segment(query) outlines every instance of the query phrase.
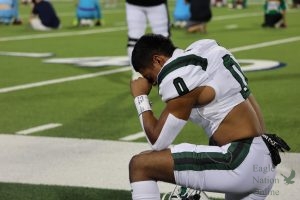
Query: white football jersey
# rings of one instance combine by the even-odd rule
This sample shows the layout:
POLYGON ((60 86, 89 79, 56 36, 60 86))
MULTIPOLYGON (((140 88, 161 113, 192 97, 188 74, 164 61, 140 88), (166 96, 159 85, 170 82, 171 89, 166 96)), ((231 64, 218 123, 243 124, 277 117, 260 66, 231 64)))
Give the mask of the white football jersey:
POLYGON ((190 118, 191 121, 203 127, 207 133, 208 137, 212 136, 222 121, 231 110, 235 106, 243 101, 250 95, 250 91, 247 85, 247 80, 240 68, 240 67, 233 55, 226 49, 218 45, 215 40, 205 39, 204 40, 200 40, 192 44, 185 50, 176 49, 170 59, 164 65, 158 76, 159 93, 165 102, 169 100, 185 94, 199 86, 211 86, 216 91, 215 99, 207 105, 194 108, 191 113, 190 118))

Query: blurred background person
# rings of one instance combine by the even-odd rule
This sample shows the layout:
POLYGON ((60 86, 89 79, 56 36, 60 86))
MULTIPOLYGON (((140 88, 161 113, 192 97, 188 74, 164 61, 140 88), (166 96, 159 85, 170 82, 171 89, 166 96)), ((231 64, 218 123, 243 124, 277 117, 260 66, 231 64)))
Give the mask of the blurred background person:
POLYGON ((262 27, 280 28, 284 28, 287 26, 286 19, 286 10, 287 8, 285 0, 266 0, 263 9, 264 7, 264 21, 262 25, 262 27))
MULTIPOLYGON (((139 38, 145 34, 148 22, 151 28, 152 32, 156 34, 160 34, 166 37, 170 37, 170 24, 168 11, 167 0, 126 0, 126 17, 128 29, 128 33, 127 52, 130 62, 131 62, 131 55, 134 47, 139 38)), ((135 71, 132 66, 132 79, 135 79, 141 76, 140 74, 135 71)))
POLYGON ((190 3, 190 11, 191 15, 190 19, 187 24, 187 31, 191 33, 198 32, 206 33, 207 31, 207 24, 211 19, 212 17, 211 4, 210 0, 185 0, 190 3))
POLYGON ((30 23, 31 27, 35 30, 45 31, 54 29, 58 29, 60 25, 60 20, 57 15, 55 10, 51 3, 49 1, 41 0, 32 0, 33 6, 30 18, 30 23))
POLYGON ((186 27, 187 22, 190 18, 191 14, 190 13, 190 7, 189 3, 186 2, 186 0, 176 0, 173 16, 174 18, 173 27, 179 28, 183 28, 186 27))
POLYGON ((74 24, 74 25, 85 26, 92 26, 96 25, 97 26, 101 26, 101 17, 102 19, 101 5, 99 1, 97 0, 78 0, 76 6, 76 18, 77 18, 74 24))
POLYGON ((247 0, 229 0, 228 5, 229 9, 230 8, 242 9, 247 7, 247 0))
POLYGON ((293 0, 292 4, 292 8, 300 8, 300 0, 293 0))
POLYGON ((12 24, 17 25, 22 24, 22 22, 19 17, 19 9, 18 0, 0 0, 0 23, 7 24, 7 25, 12 24))
POLYGON ((211 5, 215 6, 216 7, 223 7, 227 5, 227 1, 225 0, 211 0, 211 5))

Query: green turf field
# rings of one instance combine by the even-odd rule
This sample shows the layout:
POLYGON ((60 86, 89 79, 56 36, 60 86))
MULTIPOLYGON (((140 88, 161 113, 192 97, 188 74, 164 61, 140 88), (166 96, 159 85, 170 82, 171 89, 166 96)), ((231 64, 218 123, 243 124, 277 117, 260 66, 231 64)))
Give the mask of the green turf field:
MULTIPOLYGON (((43 63, 43 58, 36 58, 5 56, 0 56, 0 134, 14 134, 19 131, 51 123, 60 123, 59 127, 34 133, 31 135, 42 136, 117 140, 121 138, 141 131, 135 108, 129 92, 130 71, 126 70, 116 73, 54 84, 48 84, 25 89, 18 89, 26 84, 109 71, 114 69, 118 70, 126 67, 111 66, 96 68, 86 68, 68 64, 57 64, 43 63), (16 90, 8 91, 4 90, 15 86, 16 90)), ((300 92, 298 88, 300 84, 300 9, 289 9, 287 16, 288 29, 262 29, 263 12, 261 4, 250 4, 246 10, 231 10, 227 8, 213 8, 213 19, 208 25, 208 34, 189 34, 179 29, 172 29, 172 39, 177 46, 184 48, 192 42, 199 39, 208 38, 217 40, 221 45, 229 49, 254 45, 258 46, 243 50, 235 49, 234 54, 237 59, 246 59, 269 60, 285 63, 285 67, 273 70, 250 72, 246 72, 252 91, 260 103, 268 130, 281 136, 289 143, 293 152, 300 152, 300 108, 299 104, 300 92), (256 44, 266 44, 260 47, 256 44)), ((126 56, 127 32, 123 0, 116 9, 103 9, 104 23, 103 27, 72 27, 72 22, 74 18, 74 4, 70 1, 54 1, 53 3, 62 21, 62 28, 56 31, 46 32, 37 32, 30 29, 27 22, 30 10, 29 6, 20 5, 21 18, 25 24, 18 26, 10 26, 0 25, 0 52, 37 52, 42 53, 49 52, 54 53, 57 58, 108 56, 126 56)), ((106 199, 130 199, 130 191, 114 191, 80 188, 25 185, 0 183, 0 199, 106 199)), ((177 138, 176 142, 186 141, 206 144, 207 140, 203 134, 198 134, 199 129, 192 124, 188 124, 181 135, 177 138)), ((153 103, 153 111, 158 114, 164 106, 157 95, 155 88, 150 96, 153 103)), ((174 1, 170 1, 169 5, 171 14, 174 6, 174 1)), ((134 141, 145 142, 144 137, 134 141)))

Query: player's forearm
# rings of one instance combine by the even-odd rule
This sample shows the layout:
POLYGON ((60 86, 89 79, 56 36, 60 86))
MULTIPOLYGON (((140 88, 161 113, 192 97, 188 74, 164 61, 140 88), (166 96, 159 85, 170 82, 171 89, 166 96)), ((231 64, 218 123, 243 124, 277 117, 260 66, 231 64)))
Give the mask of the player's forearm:
POLYGON ((140 117, 142 121, 141 124, 145 132, 149 142, 152 145, 156 142, 159 136, 159 132, 161 131, 157 131, 156 126, 157 128, 158 121, 154 116, 153 112, 151 111, 147 111, 149 112, 144 112, 140 117))
POLYGON ((147 136, 148 140, 151 144, 154 144, 158 138, 159 132, 155 131, 158 123, 158 121, 153 114, 149 99, 147 95, 139 95, 134 98, 134 101, 137 111, 141 125, 147 136))
POLYGON ((144 129, 146 133, 148 141, 150 144, 152 149, 157 151, 168 148, 173 142, 182 129, 186 123, 187 121, 180 119, 176 117, 172 114, 168 113, 165 121, 164 112, 159 120, 155 118, 151 110, 147 112, 143 113, 141 117, 143 121, 144 125, 144 129))

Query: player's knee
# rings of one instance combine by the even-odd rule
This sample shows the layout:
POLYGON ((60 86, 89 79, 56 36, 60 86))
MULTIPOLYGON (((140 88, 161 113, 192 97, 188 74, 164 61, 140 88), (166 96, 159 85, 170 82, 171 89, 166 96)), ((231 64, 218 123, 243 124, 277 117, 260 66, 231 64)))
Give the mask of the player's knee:
POLYGON ((133 182, 138 181, 140 179, 144 179, 145 177, 145 160, 143 154, 138 154, 134 156, 133 156, 130 161, 129 164, 129 173, 130 181, 133 182))
POLYGON ((139 155, 134 155, 131 159, 129 163, 129 169, 130 173, 133 172, 134 172, 140 169, 141 167, 141 155, 137 154, 139 155))

